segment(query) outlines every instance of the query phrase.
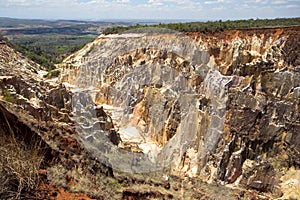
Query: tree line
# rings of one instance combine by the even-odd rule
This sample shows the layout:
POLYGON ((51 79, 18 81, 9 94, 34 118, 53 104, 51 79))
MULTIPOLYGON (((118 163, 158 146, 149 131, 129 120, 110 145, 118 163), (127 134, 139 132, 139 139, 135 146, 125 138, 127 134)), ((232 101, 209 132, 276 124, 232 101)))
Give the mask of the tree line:
POLYGON ((126 32, 137 32, 137 30, 141 30, 143 28, 159 28, 168 29, 181 32, 202 32, 200 33, 214 32, 227 30, 238 29, 264 28, 275 27, 298 26, 300 25, 300 18, 278 18, 276 19, 258 19, 236 20, 231 20, 221 21, 223 20, 213 21, 201 22, 173 23, 165 24, 161 23, 154 25, 144 25, 136 24, 132 26, 116 26, 105 29, 102 33, 106 35, 109 34, 118 34, 126 32))

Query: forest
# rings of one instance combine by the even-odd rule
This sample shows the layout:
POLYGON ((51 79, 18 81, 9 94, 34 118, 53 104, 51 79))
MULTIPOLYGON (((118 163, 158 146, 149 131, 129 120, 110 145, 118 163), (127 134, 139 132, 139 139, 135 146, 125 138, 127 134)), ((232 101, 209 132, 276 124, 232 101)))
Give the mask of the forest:
POLYGON ((236 29, 240 29, 263 28, 283 27, 292 26, 300 26, 300 18, 279 18, 277 19, 259 19, 237 20, 228 20, 224 21, 220 20, 216 21, 198 22, 174 23, 165 24, 161 23, 154 25, 149 26, 145 25, 136 24, 132 26, 117 26, 109 27, 103 31, 103 34, 119 34, 125 32, 136 32, 151 31, 151 28, 160 28, 167 29, 180 32, 199 32, 206 33, 220 31, 236 29), (146 28, 146 30, 142 29, 146 28))

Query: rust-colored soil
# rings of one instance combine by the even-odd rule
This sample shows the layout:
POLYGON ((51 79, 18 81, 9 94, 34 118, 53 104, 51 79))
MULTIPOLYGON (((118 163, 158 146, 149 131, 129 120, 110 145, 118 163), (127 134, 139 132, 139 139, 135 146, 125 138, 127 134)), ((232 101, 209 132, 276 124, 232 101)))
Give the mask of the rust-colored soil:
POLYGON ((81 193, 71 193, 64 189, 50 184, 41 184, 39 188, 39 193, 38 198, 40 199, 59 200, 91 200, 93 199, 89 197, 85 194, 81 193))

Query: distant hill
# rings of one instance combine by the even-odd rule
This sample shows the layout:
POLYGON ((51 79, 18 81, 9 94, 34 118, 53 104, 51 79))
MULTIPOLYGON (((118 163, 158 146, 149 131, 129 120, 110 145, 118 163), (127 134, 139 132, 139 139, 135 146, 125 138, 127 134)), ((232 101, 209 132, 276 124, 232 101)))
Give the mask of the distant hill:
POLYGON ((0 17, 0 34, 16 47, 14 48, 16 49, 34 61, 40 64, 45 70, 52 70, 55 68, 55 64, 59 63, 67 56, 83 47, 87 43, 93 40, 106 28, 115 25, 131 25, 131 23, 113 22, 78 21, 74 20, 58 20, 54 21, 48 20, 38 20, 6 18, 0 17))

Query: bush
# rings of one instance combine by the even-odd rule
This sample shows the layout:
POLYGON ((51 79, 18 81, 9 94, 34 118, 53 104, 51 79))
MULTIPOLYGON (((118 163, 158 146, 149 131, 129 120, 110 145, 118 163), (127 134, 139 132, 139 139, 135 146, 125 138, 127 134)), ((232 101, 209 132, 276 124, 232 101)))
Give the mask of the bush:
POLYGON ((22 142, 16 140, 13 133, 4 136, 1 134, 0 143, 0 199, 28 199, 32 198, 32 194, 36 189, 40 183, 38 171, 43 160, 44 156, 41 146, 39 142, 34 143, 28 147, 22 142))
POLYGON ((44 78, 51 78, 49 79, 54 78, 55 78, 59 76, 60 72, 60 70, 55 70, 48 72, 45 76, 44 74, 44 78))
POLYGON ((10 93, 8 90, 4 89, 2 92, 3 96, 3 100, 6 101, 13 103, 15 103, 16 100, 15 99, 10 93))

